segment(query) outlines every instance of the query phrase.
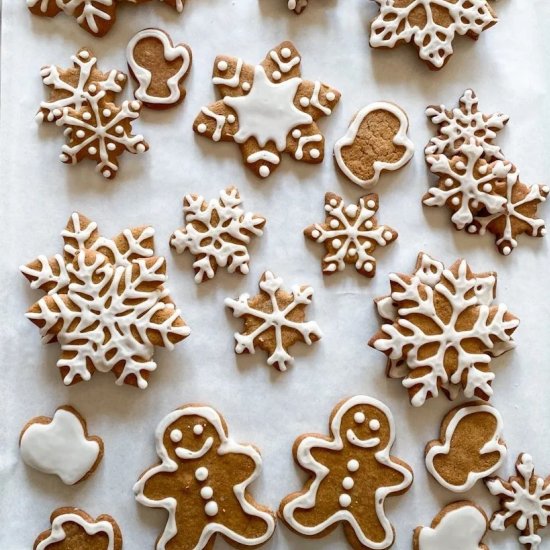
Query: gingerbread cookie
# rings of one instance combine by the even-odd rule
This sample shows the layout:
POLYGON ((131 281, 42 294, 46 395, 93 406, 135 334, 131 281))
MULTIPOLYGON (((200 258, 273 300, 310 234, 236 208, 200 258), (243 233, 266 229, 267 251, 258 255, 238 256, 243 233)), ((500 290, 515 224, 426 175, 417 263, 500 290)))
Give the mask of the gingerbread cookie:
POLYGON ((453 41, 456 35, 466 35, 476 40, 482 32, 498 22, 498 18, 487 0, 405 0, 375 0, 380 6, 380 12, 371 25, 370 44, 372 48, 392 48, 403 42, 416 44, 419 56, 431 70, 439 70, 446 64, 453 52, 453 41))
POLYGON ((287 2, 288 9, 293 11, 297 14, 299 14, 307 7, 309 0, 286 0, 287 2))
POLYGON ((387 102, 376 102, 365 107, 357 113, 345 135, 335 143, 334 154, 337 165, 344 175, 354 183, 364 188, 372 187, 378 182, 380 174, 383 170, 395 171, 401 168, 411 160, 414 152, 414 145, 407 135, 409 124, 407 115, 401 108, 394 104, 387 102))
POLYGON ((518 540, 529 550, 537 550, 543 541, 537 531, 547 526, 550 518, 550 476, 542 478, 535 474, 532 457, 528 454, 521 453, 516 463, 516 476, 510 477, 508 481, 497 477, 487 480, 486 484, 491 494, 500 497, 501 509, 494 513, 491 519, 490 526, 493 531, 503 531, 507 526, 514 525, 521 533, 518 540))
POLYGON ((449 399, 455 399, 461 390, 467 398, 476 397, 487 400, 493 393, 491 385, 495 375, 490 370, 490 360, 515 347, 512 336, 520 321, 502 304, 495 304, 497 275, 493 273, 475 274, 464 260, 458 260, 448 269, 440 262, 420 252, 413 275, 390 274, 391 294, 374 300, 384 324, 371 339, 368 345, 388 355, 387 376, 391 378, 403 378, 402 384, 408 391, 412 406, 422 406, 428 398, 438 396, 441 389, 449 399))
POLYGON ((374 194, 367 195, 359 199, 356 205, 352 204, 346 205, 341 197, 334 193, 325 194, 325 204, 326 218, 324 224, 314 224, 309 226, 304 230, 304 234, 313 241, 325 244, 326 253, 322 262, 323 273, 328 274, 344 270, 346 264, 353 264, 358 272, 367 277, 373 277, 376 272, 376 260, 372 255, 377 246, 385 246, 395 240, 398 236, 397 232, 390 227, 383 225, 378 225, 375 215, 378 209, 378 195, 374 194))
POLYGON ((211 105, 203 108, 195 120, 193 127, 195 132, 216 141, 233 141, 239 145, 246 166, 259 176, 266 178, 279 166, 282 154, 286 152, 297 160, 312 163, 321 163, 324 156, 324 139, 316 123, 320 117, 330 115, 340 98, 340 93, 326 84, 305 80, 301 76, 301 57, 295 46, 287 40, 271 50, 261 64, 254 66, 246 63, 240 58, 218 56, 214 62, 213 82, 218 88, 222 99, 211 105))
POLYGON ((403 461, 390 455, 395 437, 395 424, 391 412, 384 404, 373 398, 365 396, 355 396, 339 403, 333 411, 329 422, 330 435, 306 434, 297 439, 294 445, 293 452, 297 464, 311 476, 303 490, 289 495, 280 504, 280 516, 290 529, 304 536, 321 537, 329 533, 341 522, 347 539, 352 547, 358 549, 368 548, 387 549, 394 543, 395 532, 384 510, 385 499, 389 496, 402 494, 407 491, 413 480, 412 469, 403 461))
POLYGON ((256 346, 269 354, 267 361, 268 365, 272 365, 280 371, 286 371, 288 366, 294 364, 294 358, 287 352, 291 346, 300 341, 310 345, 321 338, 322 334, 316 322, 312 321, 305 322, 305 308, 311 303, 313 288, 306 285, 293 287, 291 294, 283 289, 283 282, 281 278, 277 277, 270 271, 265 271, 259 283, 260 293, 252 297, 245 293, 240 295, 239 300, 225 299, 225 305, 232 310, 235 317, 243 318, 244 323, 243 332, 234 334, 236 342, 235 350, 236 354, 247 353, 256 353, 256 346))
POLYGON ((226 267, 231 274, 237 271, 248 275, 250 258, 248 248, 252 236, 262 236, 266 220, 262 217, 245 211, 241 208, 242 200, 236 187, 230 187, 220 192, 219 199, 213 199, 207 202, 202 196, 194 194, 186 195, 183 202, 183 211, 186 225, 175 231, 170 240, 170 245, 180 254, 187 250, 197 258, 193 264, 195 272, 195 282, 199 283, 206 279, 213 278, 219 266, 226 267))
POLYGON ((466 404, 452 410, 445 416, 440 429, 440 439, 429 442, 425 450, 425 461, 428 472, 445 488, 454 492, 465 492, 471 489, 478 480, 486 478, 498 470, 505 460, 507 453, 506 446, 502 438, 503 424, 500 413, 493 407, 484 403, 479 402, 466 404))
POLYGON ((434 519, 430 527, 417 527, 414 532, 413 539, 413 550, 490 550, 482 541, 488 529, 488 520, 483 510, 473 502, 467 501, 458 501, 448 505, 441 510, 434 519))
POLYGON ((138 85, 134 92, 135 98, 143 102, 145 106, 154 109, 164 109, 172 107, 182 102, 185 97, 186 91, 182 81, 187 77, 192 61, 192 52, 188 45, 182 43, 174 46, 171 37, 165 32, 156 28, 146 28, 135 34, 128 44, 126 52, 127 62, 131 73, 138 85))
POLYGON ((170 298, 168 290, 164 287, 166 266, 165 258, 153 256, 153 230, 148 226, 125 231, 113 240, 98 236, 96 224, 74 213, 64 233, 65 256, 57 255, 51 259, 41 256, 20 269, 34 287, 49 293, 28 309, 27 317, 38 326, 44 343, 58 342, 61 347, 61 356, 57 363, 65 385, 89 380, 96 370, 115 374, 119 385, 124 383, 146 388, 149 375, 157 366, 153 358, 155 345, 173 349, 174 345, 189 335, 190 331, 170 298))
POLYGON ((165 509, 169 516, 163 532, 157 540, 156 549, 185 548, 199 550, 212 548, 218 534, 230 544, 237 547, 254 547, 262 545, 270 539, 275 529, 275 515, 266 507, 255 502, 248 489, 250 484, 259 477, 262 465, 260 453, 251 445, 242 445, 230 438, 225 420, 212 407, 190 404, 175 410, 163 419, 155 432, 157 453, 161 462, 145 472, 134 486, 136 500, 141 504, 149 507, 165 509))
POLYGON ((34 543, 33 550, 122 550, 122 537, 120 529, 115 520, 110 515, 101 515, 95 519, 82 510, 70 507, 56 509, 50 517, 51 529, 40 534, 34 543))
POLYGON ((89 436, 84 418, 74 409, 69 406, 64 406, 57 409, 53 418, 42 416, 31 419, 25 426, 21 432, 19 443, 21 456, 24 462, 29 466, 44 473, 57 475, 66 485, 73 485, 89 477, 95 471, 103 456, 104 450, 102 438, 95 436, 89 436))

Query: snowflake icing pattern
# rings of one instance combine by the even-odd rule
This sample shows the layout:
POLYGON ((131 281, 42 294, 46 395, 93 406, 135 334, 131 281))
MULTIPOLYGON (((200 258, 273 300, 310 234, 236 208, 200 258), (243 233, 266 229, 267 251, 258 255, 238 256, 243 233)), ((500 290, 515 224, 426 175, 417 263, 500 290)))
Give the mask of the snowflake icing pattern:
POLYGON ((422 406, 428 398, 438 396, 440 388, 450 400, 456 398, 461 388, 468 398, 475 396, 487 400, 492 394, 491 383, 495 376, 490 370, 491 358, 498 356, 513 348, 512 334, 520 323, 503 304, 493 305, 496 285, 496 273, 474 274, 464 260, 459 260, 448 269, 422 252, 418 259, 414 275, 390 274, 391 295, 375 300, 378 310, 385 323, 369 342, 370 346, 388 355, 388 377, 403 378, 402 385, 407 388, 413 405, 422 406))
POLYGON ((323 272, 328 274, 344 270, 346 264, 354 264, 357 271, 368 277, 374 277, 376 270, 376 259, 371 255, 377 245, 384 246, 394 241, 398 236, 396 231, 386 225, 378 225, 375 215, 379 206, 377 194, 370 194, 360 198, 357 205, 351 204, 346 206, 342 198, 334 193, 327 193, 325 197, 325 209, 327 216, 324 224, 314 224, 304 230, 305 236, 319 243, 324 243, 327 252, 322 263, 323 272))
POLYGON ((241 207, 242 201, 237 188, 231 187, 220 192, 220 197, 206 202, 202 196, 189 194, 184 197, 184 216, 186 225, 175 231, 170 240, 170 244, 180 254, 188 249, 196 258, 193 264, 195 271, 195 280, 198 284, 203 281, 205 276, 209 279, 214 277, 218 266, 227 267, 229 273, 239 272, 248 275, 250 258, 248 250, 248 245, 252 236, 261 236, 266 222, 264 218, 249 212, 244 212, 241 207))
POLYGON ((270 354, 267 363, 274 366, 281 371, 285 371, 289 365, 293 364, 294 358, 288 354, 288 348, 298 341, 302 341, 309 345, 321 338, 322 334, 316 322, 312 321, 305 322, 305 307, 310 304, 314 289, 308 286, 293 286, 292 293, 284 292, 282 279, 275 276, 268 270, 262 277, 259 284, 260 293, 251 298, 248 294, 242 294, 237 300, 225 299, 225 306, 232 309, 234 316, 244 320, 244 328, 242 333, 235 333, 236 346, 234 351, 238 354, 245 353, 255 353, 256 346, 270 354))
POLYGON ((507 482, 497 477, 487 480, 486 484, 491 494, 500 497, 502 508, 493 515, 490 524, 491 529, 495 531, 503 531, 508 525, 513 525, 522 533, 518 541, 530 550, 537 550, 542 542, 541 537, 536 533, 540 529, 547 526, 550 515, 550 477, 543 479, 535 474, 532 457, 525 453, 520 455, 516 464, 517 476, 513 476, 507 482))

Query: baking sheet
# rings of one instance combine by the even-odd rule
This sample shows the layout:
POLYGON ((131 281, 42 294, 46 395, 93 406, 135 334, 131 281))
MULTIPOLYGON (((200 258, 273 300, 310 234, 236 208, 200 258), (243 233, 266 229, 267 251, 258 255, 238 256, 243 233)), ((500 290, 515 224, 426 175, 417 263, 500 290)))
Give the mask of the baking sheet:
MULTIPOLYGON (((525 183, 550 182, 550 134, 546 127, 550 110, 550 50, 547 39, 550 5, 546 0, 504 0, 494 4, 502 20, 476 42, 458 38, 453 57, 445 69, 433 74, 419 61, 412 46, 388 52, 368 48, 369 21, 377 14, 376 3, 362 0, 313 0, 300 18, 286 11, 285 0, 189 0, 181 17, 159 2, 119 6, 117 23, 105 38, 94 39, 63 14, 51 20, 31 16, 21 0, 6 0, 2 16, 1 197, 0 323, 2 327, 0 405, 4 427, 0 431, 0 549, 29 549, 38 533, 49 527, 49 513, 59 506, 80 506, 93 515, 109 513, 119 521, 127 550, 151 548, 165 521, 165 512, 141 507, 133 499, 132 486, 141 472, 155 461, 153 430, 164 415, 186 402, 205 402, 222 411, 236 440, 255 443, 262 451, 265 471, 252 490, 259 501, 276 508, 282 496, 301 487, 304 477, 292 461, 291 445, 304 432, 326 432, 329 412, 341 398, 360 392, 380 398, 392 409, 399 429, 393 453, 413 466, 416 480, 408 494, 388 500, 387 510, 397 531, 396 548, 410 548, 413 527, 429 523, 442 506, 456 498, 429 479, 423 464, 423 445, 437 435, 441 418, 452 405, 445 398, 433 399, 420 409, 410 408, 405 389, 384 377, 385 357, 365 345, 379 324, 371 300, 387 291, 389 271, 411 272, 419 249, 449 263, 464 256, 477 271, 496 270, 499 276, 498 297, 521 319, 516 350, 492 362, 496 374, 494 403, 503 415, 509 456, 501 474, 509 475, 518 452, 531 452, 541 475, 550 473, 550 443, 548 439, 550 367, 548 357, 550 239, 521 238, 519 249, 506 259, 498 254, 490 237, 476 238, 454 232, 444 209, 423 209, 419 200, 433 179, 427 172, 421 150, 434 131, 422 113, 427 103, 455 104, 465 87, 474 87, 486 112, 502 111, 512 118, 498 139, 508 159, 519 165, 525 183), (378 252, 378 276, 372 281, 357 275, 352 268, 330 278, 320 275, 321 246, 303 240, 303 227, 323 219, 323 194, 330 189, 354 202, 363 192, 339 175, 328 153, 322 166, 307 166, 285 157, 279 170, 266 181, 259 181, 243 167, 235 144, 215 144, 192 133, 191 124, 200 107, 216 98, 210 78, 212 62, 218 53, 233 54, 258 63, 269 49, 284 39, 293 39, 303 56, 303 77, 328 82, 342 91, 342 100, 332 116, 321 121, 329 152, 359 108, 377 99, 393 100, 407 111, 417 152, 411 163, 398 173, 384 175, 376 189, 381 203, 379 219, 399 230, 399 240, 378 252), (167 256, 169 287, 193 333, 171 353, 157 350, 158 367, 146 391, 115 386, 112 376, 96 374, 91 382, 65 388, 55 367, 58 346, 41 346, 37 330, 22 314, 42 293, 30 290, 17 266, 39 255, 61 252, 60 232, 74 209, 97 221, 103 234, 113 235, 123 228, 150 222, 156 229, 156 253, 167 256), (56 127, 37 127, 32 118, 44 94, 39 75, 41 65, 53 63, 66 67, 71 55, 84 45, 96 52, 102 68, 125 68, 124 49, 131 36, 144 26, 158 26, 192 47, 194 60, 184 105, 163 113, 145 110, 135 127, 150 143, 150 151, 139 157, 124 155, 119 177, 111 183, 96 175, 89 161, 69 169, 57 160, 63 137, 56 127), (268 218, 265 235, 253 243, 250 276, 229 276, 221 270, 212 282, 194 285, 190 255, 175 256, 167 246, 170 233, 182 224, 181 200, 185 193, 198 192, 210 198, 228 184, 238 185, 246 208, 268 218), (223 308, 223 298, 254 291, 263 270, 271 269, 289 285, 308 282, 316 291, 309 315, 322 329, 325 337, 312 347, 294 346, 295 366, 282 374, 265 365, 265 355, 235 357, 233 334, 241 325, 223 308), (90 432, 105 439, 105 458, 92 478, 72 488, 24 466, 18 455, 18 433, 29 417, 52 414, 57 405, 72 404, 87 418, 90 432)), ((307 541, 280 525, 268 549, 347 548, 340 528, 324 539, 307 541)), ((515 530, 486 537, 490 548, 517 549, 515 530)), ((489 510, 496 502, 479 483, 468 496, 489 510)), ((549 531, 542 548, 550 548, 549 531)), ((228 548, 220 539, 216 548, 228 548)))

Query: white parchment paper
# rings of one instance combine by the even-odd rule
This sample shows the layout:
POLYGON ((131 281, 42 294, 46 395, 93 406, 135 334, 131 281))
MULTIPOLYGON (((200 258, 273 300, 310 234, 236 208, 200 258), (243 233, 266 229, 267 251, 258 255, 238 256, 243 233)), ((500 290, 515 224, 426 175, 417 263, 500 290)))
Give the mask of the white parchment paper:
MULTIPOLYGON (((498 139, 508 159, 517 164, 526 183, 550 182, 550 134, 547 128, 550 112, 550 49, 547 39, 550 10, 548 0, 502 0, 494 4, 502 20, 475 41, 456 39, 454 56, 443 70, 433 74, 418 59, 413 47, 404 46, 394 51, 372 51, 368 45, 369 22, 377 13, 376 3, 363 0, 313 0, 300 18, 287 11, 285 0, 188 0, 181 17, 157 1, 142 5, 120 4, 117 23, 105 38, 95 39, 62 14, 51 21, 30 15, 23 0, 4 0, 2 28, 1 155, 0 366, 0 549, 30 549, 37 534, 49 527, 49 513, 59 506, 80 506, 92 514, 110 513, 120 522, 127 550, 151 549, 166 520, 164 512, 141 508, 133 500, 132 485, 143 470, 155 462, 153 430, 164 415, 186 402, 205 402, 222 411, 236 440, 257 444, 264 456, 264 472, 252 490, 259 501, 276 508, 282 496, 301 487, 305 477, 292 462, 291 445, 304 432, 326 432, 330 410, 341 398, 362 392, 387 402, 397 419, 398 433, 393 453, 413 466, 416 480, 407 495, 388 500, 387 510, 397 530, 396 549, 410 548, 413 527, 428 524, 443 505, 457 498, 429 479, 423 464, 423 445, 437 435, 441 418, 453 406, 442 397, 414 410, 399 382, 384 378, 385 357, 365 345, 379 324, 371 300, 387 291, 389 271, 411 272, 420 249, 448 263, 465 256, 476 271, 496 270, 499 276, 498 297, 521 319, 516 350, 492 362, 496 374, 494 403, 502 413, 510 456, 501 473, 507 477, 519 452, 531 452, 541 476, 550 473, 549 413, 550 240, 522 237, 519 248, 507 259, 498 254, 490 236, 478 238, 455 232, 444 209, 424 209, 419 201, 433 179, 427 171, 421 151, 434 130, 423 115, 426 104, 454 105, 466 87, 474 87, 486 112, 502 111, 512 118, 498 139), (96 374, 90 382, 64 388, 56 368, 57 345, 41 346, 37 329, 22 315, 42 294, 29 289, 17 266, 40 255, 61 252, 60 232, 74 209, 97 221, 103 234, 113 235, 123 228, 150 222, 155 228, 157 253, 168 257, 169 289, 193 332, 174 352, 157 351, 158 367, 146 391, 115 386, 113 376, 96 374), (44 92, 38 72, 43 64, 67 66, 71 54, 88 45, 100 59, 100 67, 125 69, 125 46, 134 33, 147 26, 158 26, 192 47, 194 60, 184 105, 166 112, 145 111, 135 127, 150 142, 150 151, 139 157, 123 155, 119 177, 111 183, 96 175, 89 161, 71 169, 57 161, 63 137, 57 127, 35 125, 33 118, 44 92), (212 63, 218 53, 234 54, 258 63, 270 48, 285 39, 293 39, 303 56, 303 77, 330 83, 342 91, 342 100, 332 116, 320 122, 327 139, 327 155, 322 166, 307 166, 285 157, 277 173, 262 182, 245 170, 235 144, 215 144, 192 133, 191 124, 200 107, 216 98, 210 78, 212 63), (378 252, 378 275, 373 281, 358 276, 351 266, 343 273, 324 279, 319 268, 323 247, 305 241, 301 230, 311 223, 323 220, 323 194, 330 189, 354 202, 363 192, 338 174, 329 154, 336 139, 343 135, 354 113, 367 103, 384 99, 394 101, 407 110, 417 151, 411 163, 400 172, 383 176, 376 190, 380 195, 379 219, 400 231, 398 242, 378 252), (238 185, 247 208, 268 218, 265 235, 253 244, 250 276, 228 276, 221 269, 215 280, 197 287, 193 280, 190 256, 177 257, 169 250, 168 237, 182 223, 181 200, 186 192, 198 192, 210 198, 228 184, 238 185), (259 276, 267 268, 282 276, 287 284, 310 283, 316 291, 309 314, 324 330, 324 338, 312 347, 294 346, 296 365, 283 375, 266 365, 264 354, 239 358, 233 354, 233 332, 242 326, 223 307, 224 297, 256 292, 259 276), (18 431, 34 415, 50 415, 62 404, 73 404, 87 418, 90 432, 104 437, 106 453, 102 464, 90 479, 72 488, 24 466, 18 455, 18 431)), ((307 541, 279 525, 269 549, 347 548, 340 528, 324 539, 307 541)), ((507 550, 519 547, 514 529, 486 538, 490 547, 507 550)), ((496 502, 480 484, 468 496, 483 505, 489 514, 496 502)), ((550 548, 549 531, 543 547, 550 548)))

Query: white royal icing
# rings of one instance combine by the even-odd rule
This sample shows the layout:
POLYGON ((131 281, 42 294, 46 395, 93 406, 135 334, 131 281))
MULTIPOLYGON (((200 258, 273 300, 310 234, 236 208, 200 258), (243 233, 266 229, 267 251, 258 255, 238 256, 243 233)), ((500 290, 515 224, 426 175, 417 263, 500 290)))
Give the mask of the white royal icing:
POLYGON ((352 182, 364 188, 368 188, 373 186, 378 182, 380 174, 382 170, 398 170, 410 161, 414 153, 414 145, 407 135, 409 124, 407 116, 403 110, 394 104, 387 102, 375 102, 361 109, 357 114, 345 135, 336 142, 334 149, 335 158, 339 168, 352 182), (364 120, 369 114, 379 110, 387 111, 392 114, 399 120, 400 124, 398 131, 393 138, 394 145, 401 146, 405 148, 403 155, 396 163, 390 163, 376 160, 373 165, 374 175, 369 180, 363 180, 352 171, 346 164, 342 154, 342 149, 352 145, 357 138, 357 134, 364 120))
MULTIPOLYGON (((507 453, 506 445, 502 442, 503 422, 500 413, 493 407, 487 404, 481 404, 479 405, 466 405, 454 412, 453 416, 446 428, 443 443, 440 445, 433 445, 426 454, 425 459, 426 468, 433 477, 444 487, 450 491, 459 493, 469 491, 479 480, 487 477, 499 469, 506 457, 507 453), (466 480, 462 485, 455 485, 446 480, 437 470, 434 463, 435 458, 449 454, 453 441, 453 436, 455 431, 462 420, 469 415, 483 413, 492 415, 496 421, 496 425, 495 430, 492 436, 483 446, 479 451, 480 455, 495 453, 499 453, 499 458, 497 462, 486 470, 482 471, 473 471, 469 472, 466 480)), ((478 457, 471 457, 475 460, 478 457)))
POLYGON ((188 48, 183 45, 179 45, 173 46, 170 38, 164 31, 154 28, 149 28, 142 30, 135 34, 127 45, 126 54, 128 64, 139 85, 134 94, 137 99, 148 104, 167 105, 176 104, 181 98, 180 82, 185 76, 190 68, 191 58, 188 48), (152 72, 138 64, 134 56, 134 48, 140 41, 147 38, 154 38, 161 42, 163 47, 163 56, 166 61, 173 61, 179 58, 183 61, 179 70, 166 81, 166 85, 170 93, 166 96, 155 96, 151 95, 147 92, 152 80, 152 72))
POLYGON ((58 409, 49 423, 45 424, 35 422, 28 426, 21 437, 20 446, 21 457, 28 466, 44 473, 57 475, 65 484, 72 485, 78 482, 92 469, 100 454, 100 446, 97 441, 87 439, 81 420, 71 411, 63 409, 58 409))

